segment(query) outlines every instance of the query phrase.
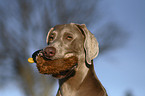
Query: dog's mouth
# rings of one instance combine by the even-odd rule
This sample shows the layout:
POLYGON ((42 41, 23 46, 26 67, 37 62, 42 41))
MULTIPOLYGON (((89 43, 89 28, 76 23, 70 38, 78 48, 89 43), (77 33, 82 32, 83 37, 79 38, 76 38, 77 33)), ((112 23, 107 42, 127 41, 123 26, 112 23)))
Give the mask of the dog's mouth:
POLYGON ((72 57, 67 56, 65 56, 69 58, 63 58, 52 60, 47 60, 40 56, 37 56, 37 61, 36 59, 37 63, 37 67, 40 73, 45 74, 52 75, 52 76, 57 78, 60 79, 64 78, 71 75, 73 73, 74 73, 75 68, 77 68, 78 62, 78 58, 75 56, 70 56, 72 57))

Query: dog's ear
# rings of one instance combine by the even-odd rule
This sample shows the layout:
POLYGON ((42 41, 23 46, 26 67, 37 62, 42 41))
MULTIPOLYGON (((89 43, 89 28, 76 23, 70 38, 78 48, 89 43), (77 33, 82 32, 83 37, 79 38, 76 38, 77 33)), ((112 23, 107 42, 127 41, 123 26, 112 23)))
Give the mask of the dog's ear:
POLYGON ((48 40, 49 42, 48 38, 49 40, 49 36, 52 30, 54 30, 54 28, 51 28, 48 32, 46 40, 47 45, 49 43, 48 40))
POLYGON ((89 64, 91 64, 91 60, 92 60, 97 56, 99 52, 99 48, 98 43, 95 37, 87 28, 85 24, 74 24, 77 25, 78 28, 82 31, 85 36, 84 49, 85 47, 86 57, 86 62, 89 64))

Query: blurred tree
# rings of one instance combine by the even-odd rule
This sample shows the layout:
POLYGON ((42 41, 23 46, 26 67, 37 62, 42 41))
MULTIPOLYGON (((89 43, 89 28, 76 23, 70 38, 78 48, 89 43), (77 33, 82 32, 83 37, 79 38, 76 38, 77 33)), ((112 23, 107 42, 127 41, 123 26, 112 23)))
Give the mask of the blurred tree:
POLYGON ((134 96, 132 93, 132 91, 127 91, 125 96, 134 96))
POLYGON ((101 25, 101 27, 96 27, 105 17, 99 10, 98 6, 99 2, 98 0, 79 0, 75 1, 69 0, 32 0, 7 0, 5 1, 0 1, 0 63, 0 84, 2 85, 8 82, 13 81, 17 81, 20 85, 24 92, 25 96, 52 96, 53 88, 56 80, 45 75, 40 75, 34 66, 35 65, 28 64, 27 59, 36 49, 44 48, 46 35, 49 29, 53 26, 59 24, 63 24, 72 22, 77 23, 85 23, 91 31, 91 26, 96 26, 93 28, 95 36, 97 37, 100 44, 101 53, 110 49, 116 46, 122 45, 123 41, 121 39, 124 34, 120 28, 114 23, 109 21, 101 25))

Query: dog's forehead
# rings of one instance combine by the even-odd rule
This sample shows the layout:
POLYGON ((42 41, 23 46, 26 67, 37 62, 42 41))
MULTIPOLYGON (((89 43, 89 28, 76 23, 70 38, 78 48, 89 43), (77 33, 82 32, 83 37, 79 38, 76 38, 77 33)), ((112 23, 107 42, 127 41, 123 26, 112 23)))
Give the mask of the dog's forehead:
POLYGON ((77 25, 69 24, 64 24, 62 25, 58 25, 54 26, 54 30, 53 31, 60 33, 68 32, 75 33, 80 33, 79 30, 76 26, 77 25))

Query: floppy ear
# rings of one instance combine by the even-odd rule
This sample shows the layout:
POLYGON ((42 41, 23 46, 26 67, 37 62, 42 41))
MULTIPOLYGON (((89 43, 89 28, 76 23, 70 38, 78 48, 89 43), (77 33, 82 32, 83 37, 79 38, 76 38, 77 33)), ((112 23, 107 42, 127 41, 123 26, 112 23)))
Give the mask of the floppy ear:
POLYGON ((51 28, 48 32, 46 40, 47 45, 48 43, 49 39, 48 41, 50 33, 53 29, 54 31, 54 28, 51 28))
POLYGON ((97 56, 99 52, 99 48, 98 43, 95 37, 87 28, 85 24, 76 24, 81 31, 82 31, 85 36, 84 48, 86 53, 86 62, 89 64, 91 64, 91 60, 92 60, 97 56))

